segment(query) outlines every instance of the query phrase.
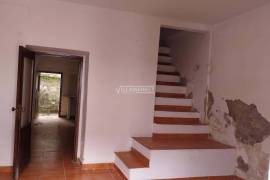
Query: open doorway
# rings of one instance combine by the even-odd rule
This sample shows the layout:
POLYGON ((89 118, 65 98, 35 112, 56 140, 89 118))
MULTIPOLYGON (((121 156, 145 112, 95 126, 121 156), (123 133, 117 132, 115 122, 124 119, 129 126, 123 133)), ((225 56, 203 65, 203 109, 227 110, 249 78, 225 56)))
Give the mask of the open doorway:
POLYGON ((42 172, 38 171, 36 176, 40 177, 44 174, 59 168, 61 172, 64 170, 63 164, 77 164, 80 156, 80 146, 82 146, 80 139, 84 135, 81 128, 81 135, 79 129, 85 122, 85 114, 86 104, 84 100, 86 99, 87 75, 88 53, 86 52, 31 46, 31 48, 20 47, 19 58, 18 85, 16 106, 11 109, 16 112, 15 138, 14 149, 14 176, 17 180, 21 174, 33 173, 33 169, 42 169, 42 172))
POLYGON ((39 116, 46 116, 55 115, 53 116, 59 115, 60 117, 61 100, 62 84, 62 74, 64 73, 41 72, 38 75, 38 110, 39 116))
POLYGON ((71 57, 40 53, 36 53, 35 60, 35 68, 34 72, 35 76, 34 83, 33 96, 35 100, 33 103, 33 115, 34 117, 32 125, 31 148, 31 156, 33 159, 47 156, 47 154, 54 154, 55 158, 62 158, 64 154, 72 159, 76 150, 75 149, 75 142, 72 140, 75 139, 76 124, 75 120, 78 109, 79 87, 80 66, 82 61, 82 57, 71 57))

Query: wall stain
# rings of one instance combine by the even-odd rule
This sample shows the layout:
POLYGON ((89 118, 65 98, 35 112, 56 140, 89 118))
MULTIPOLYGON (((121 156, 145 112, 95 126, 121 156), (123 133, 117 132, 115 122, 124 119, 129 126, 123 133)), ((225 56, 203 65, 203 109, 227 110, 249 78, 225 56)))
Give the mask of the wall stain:
POLYGON ((226 100, 227 105, 229 110, 229 114, 233 119, 235 126, 236 129, 235 134, 236 139, 240 142, 244 144, 251 145, 253 145, 257 143, 260 143, 270 135, 270 124, 258 111, 256 105, 253 104, 249 105, 245 104, 243 101, 239 100, 226 100))
POLYGON ((187 98, 192 99, 193 99, 193 92, 190 92, 187 96, 187 98))
POLYGON ((185 86, 188 84, 188 80, 184 77, 180 77, 180 85, 185 86))
POLYGON ((249 165, 245 162, 241 156, 240 155, 237 159, 237 164, 238 164, 237 168, 244 172, 247 172, 249 169, 249 165))
POLYGON ((206 111, 207 118, 210 119, 212 115, 211 111, 212 109, 213 104, 214 106, 214 97, 212 92, 208 90, 207 93, 207 97, 206 97, 204 102, 206 111))

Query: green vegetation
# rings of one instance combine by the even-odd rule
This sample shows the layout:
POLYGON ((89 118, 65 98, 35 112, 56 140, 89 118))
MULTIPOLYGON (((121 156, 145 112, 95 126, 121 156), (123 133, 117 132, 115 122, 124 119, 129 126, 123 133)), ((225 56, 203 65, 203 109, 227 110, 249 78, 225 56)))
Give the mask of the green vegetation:
POLYGON ((48 113, 46 114, 53 113, 58 113, 59 109, 60 90, 61 86, 61 76, 60 74, 46 73, 41 73, 40 76, 40 82, 39 101, 39 113, 48 113))

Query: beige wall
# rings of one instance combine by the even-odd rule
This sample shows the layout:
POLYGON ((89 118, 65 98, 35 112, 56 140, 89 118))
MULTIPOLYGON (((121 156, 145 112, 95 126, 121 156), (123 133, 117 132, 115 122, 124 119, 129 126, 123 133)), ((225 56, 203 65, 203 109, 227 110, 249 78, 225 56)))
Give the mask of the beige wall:
POLYGON ((214 104, 211 111, 212 115, 208 118, 212 128, 212 136, 222 142, 236 146, 239 155, 249 167, 248 171, 242 169, 238 162, 237 174, 249 180, 263 180, 267 179, 268 158, 270 151, 270 140, 269 135, 265 136, 265 140, 254 145, 249 145, 240 141, 235 136, 235 131, 238 130, 245 132, 251 129, 251 126, 255 127, 253 133, 249 132, 250 135, 255 137, 263 133, 260 126, 262 121, 258 115, 251 115, 251 110, 240 115, 240 117, 247 114, 254 119, 253 125, 249 123, 249 118, 244 119, 242 123, 238 126, 234 119, 228 115, 228 108, 225 100, 232 100, 239 99, 248 105, 252 103, 256 105, 260 114, 270 122, 270 98, 269 94, 270 90, 270 26, 269 22, 270 12, 270 5, 268 5, 224 22, 215 26, 213 30, 212 65, 210 79, 210 90, 213 94, 214 98, 214 104))
POLYGON ((166 39, 166 43, 171 49, 171 53, 173 62, 176 66, 178 71, 181 75, 187 82, 187 87, 189 96, 193 98, 193 106, 201 113, 202 121, 204 120, 204 111, 205 109, 204 104, 204 100, 206 96, 207 88, 208 71, 209 57, 209 52, 210 38, 209 33, 198 33, 183 31, 179 31, 178 33, 170 36, 166 39))

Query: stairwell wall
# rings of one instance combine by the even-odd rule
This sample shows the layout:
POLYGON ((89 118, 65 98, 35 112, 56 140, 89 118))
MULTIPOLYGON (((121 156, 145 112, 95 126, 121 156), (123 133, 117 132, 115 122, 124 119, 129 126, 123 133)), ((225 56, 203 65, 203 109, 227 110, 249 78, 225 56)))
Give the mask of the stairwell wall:
POLYGON ((209 106, 210 113, 208 119, 214 138, 224 143, 233 145, 237 147, 238 156, 236 166, 238 175, 248 180, 267 180, 268 167, 269 163, 270 143, 270 113, 269 109, 270 103, 270 98, 269 94, 270 90, 270 76, 269 71, 270 63, 269 59, 270 55, 270 26, 269 22, 270 12, 270 4, 228 20, 222 23, 215 25, 213 29, 213 39, 212 58, 210 78, 210 91, 213 96, 212 102, 209 106))
POLYGON ((208 76, 210 39, 210 34, 207 32, 200 32, 200 33, 184 31, 179 31, 178 33, 171 36, 166 39, 166 43, 171 49, 172 60, 181 76, 181 80, 187 87, 188 93, 188 97, 193 98, 193 106, 197 111, 201 113, 201 120, 204 121, 205 109, 205 99, 207 94, 208 80, 207 82, 208 76))

